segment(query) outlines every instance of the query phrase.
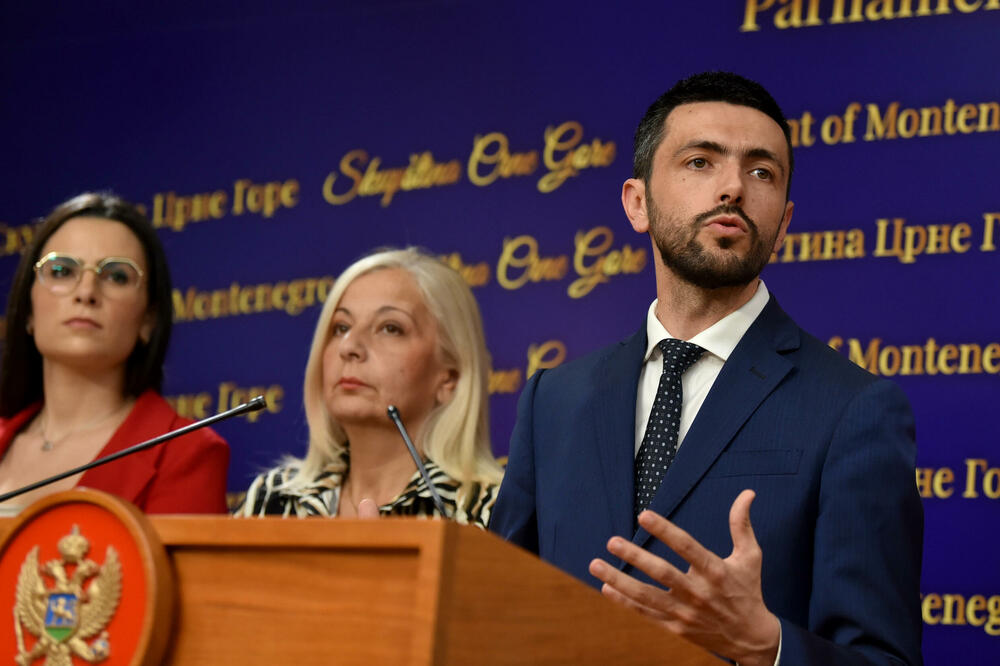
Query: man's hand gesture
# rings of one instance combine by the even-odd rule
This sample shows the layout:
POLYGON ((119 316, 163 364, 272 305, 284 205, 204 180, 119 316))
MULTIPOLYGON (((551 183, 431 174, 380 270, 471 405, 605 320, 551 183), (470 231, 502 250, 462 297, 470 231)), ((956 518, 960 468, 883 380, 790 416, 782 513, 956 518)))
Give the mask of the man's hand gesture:
POLYGON ((602 593, 609 598, 636 609, 660 623, 671 631, 709 650, 746 666, 775 664, 780 638, 780 625, 777 617, 764 606, 761 588, 762 551, 756 540, 749 516, 750 506, 755 496, 752 490, 744 490, 733 503, 729 517, 733 548, 732 553, 723 559, 706 549, 685 531, 654 512, 648 510, 639 514, 639 524, 690 564, 686 573, 681 571, 665 560, 620 537, 613 537, 606 546, 609 552, 642 571, 667 589, 641 582, 617 569, 601 559, 593 559, 588 570, 603 582, 602 593))

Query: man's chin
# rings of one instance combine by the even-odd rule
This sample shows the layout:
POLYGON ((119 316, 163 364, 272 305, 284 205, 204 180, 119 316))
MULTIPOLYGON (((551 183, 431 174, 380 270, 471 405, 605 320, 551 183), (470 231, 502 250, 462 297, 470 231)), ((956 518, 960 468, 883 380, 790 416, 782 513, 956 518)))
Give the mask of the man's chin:
POLYGON ((734 227, 726 227, 719 229, 708 227, 703 230, 698 239, 703 248, 715 248, 725 250, 740 247, 746 247, 751 243, 751 238, 750 234, 734 227))
POLYGON ((742 270, 749 261, 751 250, 744 241, 744 237, 736 238, 725 237, 723 238, 714 238, 706 242, 702 242, 690 248, 690 256, 693 262, 704 266, 709 270, 713 270, 725 273, 742 270))
POLYGON ((742 289, 754 282, 758 277, 755 275, 747 279, 745 275, 723 275, 718 273, 704 274, 696 274, 680 275, 683 280, 694 286, 707 291, 742 289))
POLYGON ((709 227, 704 227, 693 242, 702 252, 721 257, 738 256, 741 261, 750 251, 757 240, 755 236, 734 227, 726 227, 722 229, 716 229, 709 227))
POLYGON ((755 266, 750 266, 743 255, 730 251, 721 252, 702 252, 695 258, 667 261, 664 256, 665 263, 673 272, 686 282, 703 289, 727 289, 744 287, 756 280, 760 272, 755 266))

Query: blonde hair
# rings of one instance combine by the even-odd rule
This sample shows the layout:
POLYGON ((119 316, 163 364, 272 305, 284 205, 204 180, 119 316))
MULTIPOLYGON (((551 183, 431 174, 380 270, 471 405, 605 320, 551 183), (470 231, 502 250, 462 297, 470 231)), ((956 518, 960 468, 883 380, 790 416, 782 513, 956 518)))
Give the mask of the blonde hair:
POLYGON ((306 458, 285 460, 298 471, 286 484, 289 489, 305 486, 323 470, 340 467, 342 455, 348 448, 345 431, 331 416, 323 398, 323 354, 331 335, 331 319, 347 287, 358 277, 380 270, 396 268, 407 271, 415 281, 431 314, 437 322, 439 350, 446 363, 458 369, 458 380, 450 400, 435 407, 416 437, 417 446, 451 477, 461 483, 460 494, 470 483, 499 483, 503 473, 491 451, 488 412, 488 384, 490 364, 478 305, 468 286, 458 273, 434 257, 416 248, 378 250, 350 265, 336 280, 325 302, 315 329, 304 380, 303 400, 309 431, 309 443, 306 458))

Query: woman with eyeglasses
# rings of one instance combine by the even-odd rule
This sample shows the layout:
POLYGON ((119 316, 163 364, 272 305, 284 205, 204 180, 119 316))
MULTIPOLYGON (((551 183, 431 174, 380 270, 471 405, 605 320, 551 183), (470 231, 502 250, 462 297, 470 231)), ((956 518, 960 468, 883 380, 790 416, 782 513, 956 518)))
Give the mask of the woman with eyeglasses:
MULTIPOLYGON (((0 366, 0 495, 191 423, 177 415, 159 394, 172 322, 171 284, 164 250, 153 228, 139 209, 114 195, 85 193, 58 206, 38 227, 16 270, 7 308, 6 334, 0 366)), ((4 513, 13 513, 42 496, 78 486, 104 490, 130 501, 148 513, 224 513, 229 449, 224 440, 207 428, 21 495, 0 506, 4 513)))

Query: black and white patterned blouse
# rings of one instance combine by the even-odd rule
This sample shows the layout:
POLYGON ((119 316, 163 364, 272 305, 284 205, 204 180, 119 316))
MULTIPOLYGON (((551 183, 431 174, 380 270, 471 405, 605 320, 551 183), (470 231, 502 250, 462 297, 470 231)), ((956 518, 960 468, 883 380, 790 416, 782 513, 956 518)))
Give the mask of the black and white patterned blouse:
MULTIPOLYGON (((283 485, 298 472, 296 467, 282 465, 257 476, 251 484, 242 503, 234 512, 238 517, 273 516, 296 517, 323 516, 337 516, 341 490, 346 468, 341 471, 325 470, 307 484, 295 490, 282 489, 283 485)), ((471 483, 460 504, 457 495, 460 485, 433 462, 425 459, 425 464, 430 479, 452 517, 457 523, 474 525, 485 529, 495 502, 498 484, 471 483)), ((428 517, 440 515, 436 508, 431 494, 418 470, 399 496, 389 503, 379 507, 381 516, 409 516, 428 517)))

